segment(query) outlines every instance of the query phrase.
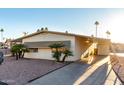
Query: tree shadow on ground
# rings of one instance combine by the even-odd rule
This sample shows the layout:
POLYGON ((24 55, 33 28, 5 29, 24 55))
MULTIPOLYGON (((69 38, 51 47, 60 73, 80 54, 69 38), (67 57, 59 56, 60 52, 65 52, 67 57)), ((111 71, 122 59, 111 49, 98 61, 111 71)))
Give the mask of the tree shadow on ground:
MULTIPOLYGON (((106 75, 107 75, 108 66, 107 66, 107 63, 104 64, 97 68, 91 75, 86 78, 84 81, 83 81, 82 82, 80 81, 80 85, 100 85, 103 84, 106 78, 106 75)), ((82 79, 83 79, 83 78, 82 79)), ((80 79, 81 80, 81 79, 80 79)))
MULTIPOLYGON (((97 68, 97 69, 93 71, 94 72, 90 74, 87 78, 83 80, 83 77, 80 77, 78 78, 80 81, 80 85, 104 85, 106 80, 110 74, 112 70, 112 67, 108 72, 108 63, 107 62, 105 63, 97 68), (82 78, 82 82, 81 79, 81 78, 82 78)), ((117 77, 116 77, 113 83, 114 84, 116 84, 117 80, 117 77)), ((83 76, 83 75, 82 74, 82 76, 83 76)))

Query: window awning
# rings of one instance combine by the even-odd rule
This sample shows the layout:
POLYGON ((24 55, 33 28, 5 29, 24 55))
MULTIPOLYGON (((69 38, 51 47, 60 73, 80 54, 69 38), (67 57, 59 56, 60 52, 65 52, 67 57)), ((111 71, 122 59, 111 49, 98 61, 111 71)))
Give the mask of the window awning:
POLYGON ((39 41, 37 42, 23 42, 25 43, 23 44, 29 48, 49 48, 49 45, 56 43, 63 43, 64 44, 66 48, 70 48, 71 41, 39 41))

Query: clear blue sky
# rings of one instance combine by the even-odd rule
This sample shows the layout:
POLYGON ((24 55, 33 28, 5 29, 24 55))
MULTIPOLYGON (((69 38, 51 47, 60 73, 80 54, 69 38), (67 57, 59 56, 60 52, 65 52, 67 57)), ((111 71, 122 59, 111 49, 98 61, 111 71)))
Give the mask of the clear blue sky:
POLYGON ((124 13, 124 9, 100 9, 94 8, 90 9, 85 8, 79 9, 58 9, 60 8, 56 9, 49 8, 47 9, 43 8, 39 9, 24 9, 26 8, 18 9, 19 8, 11 9, 2 9, 1 7, 0 12, 0 28, 2 28, 5 30, 4 33, 3 32, 5 38, 16 38, 22 36, 22 32, 27 32, 31 33, 36 31, 39 28, 44 27, 48 27, 49 30, 54 31, 58 31, 65 32, 66 30, 72 33, 80 34, 89 35, 95 34, 95 27, 94 23, 96 20, 99 21, 100 24, 98 30, 98 36, 100 37, 104 37, 106 36, 105 32, 111 28, 109 22, 112 16, 122 12, 123 13, 124 13))

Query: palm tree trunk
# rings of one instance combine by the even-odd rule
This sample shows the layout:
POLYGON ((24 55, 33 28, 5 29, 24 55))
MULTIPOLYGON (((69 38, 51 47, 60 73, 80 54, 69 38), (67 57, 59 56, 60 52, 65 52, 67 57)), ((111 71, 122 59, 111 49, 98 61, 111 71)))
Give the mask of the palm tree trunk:
POLYGON ((64 55, 64 58, 63 56, 62 62, 65 62, 65 60, 67 56, 68 55, 64 55))
MULTIPOLYGON (((56 59, 57 59, 57 62, 60 62, 60 56, 58 55, 56 59)), ((59 54, 58 48, 56 48, 56 52, 59 54)))
POLYGON ((23 57, 22 56, 22 51, 20 51, 19 54, 19 58, 23 57))
POLYGON ((22 53, 22 58, 24 58, 24 56, 25 52, 22 53))
POLYGON ((16 60, 18 60, 18 53, 16 53, 16 60))
POLYGON ((19 58, 21 58, 21 53, 19 51, 19 58))

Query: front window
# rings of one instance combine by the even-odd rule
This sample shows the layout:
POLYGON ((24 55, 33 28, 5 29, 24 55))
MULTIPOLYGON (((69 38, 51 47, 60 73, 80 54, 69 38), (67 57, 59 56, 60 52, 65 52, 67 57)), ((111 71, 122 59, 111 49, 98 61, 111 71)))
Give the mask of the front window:
POLYGON ((38 52, 38 48, 29 48, 29 52, 38 52))

